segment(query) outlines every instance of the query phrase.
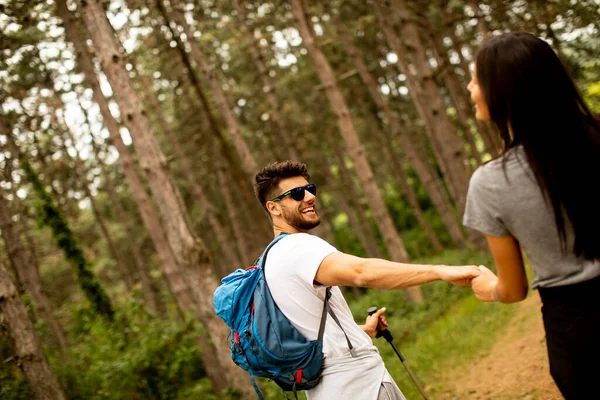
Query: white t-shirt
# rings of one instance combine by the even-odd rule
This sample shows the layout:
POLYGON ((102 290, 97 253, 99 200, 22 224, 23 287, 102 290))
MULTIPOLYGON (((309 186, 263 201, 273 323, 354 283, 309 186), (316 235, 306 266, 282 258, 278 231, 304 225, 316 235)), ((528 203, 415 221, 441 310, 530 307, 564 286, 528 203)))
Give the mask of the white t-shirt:
MULTIPOLYGON (((317 270, 325 257, 338 250, 325 241, 316 236, 304 233, 295 233, 285 237, 272 247, 267 256, 265 268, 265 277, 273 298, 278 307, 296 328, 309 340, 317 340, 323 307, 326 287, 313 284, 317 270)), ((331 292, 330 305, 342 325, 354 348, 360 349, 366 346, 372 346, 372 340, 355 322, 350 310, 338 286, 332 287, 331 292)), ((334 358, 343 356, 349 353, 348 345, 343 332, 330 315, 328 315, 323 338, 323 351, 326 358, 334 358)))

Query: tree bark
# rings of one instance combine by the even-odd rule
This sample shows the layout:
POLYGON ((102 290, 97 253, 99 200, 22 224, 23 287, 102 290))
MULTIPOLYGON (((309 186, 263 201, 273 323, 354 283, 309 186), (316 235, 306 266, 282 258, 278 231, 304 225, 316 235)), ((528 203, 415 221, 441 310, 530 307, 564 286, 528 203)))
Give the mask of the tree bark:
POLYGON ((230 351, 226 338, 230 335, 227 326, 213 313, 212 294, 216 288, 217 281, 212 271, 211 261, 203 242, 195 236, 179 192, 167 171, 165 157, 153 135, 153 130, 141 101, 134 89, 123 62, 123 56, 116 45, 114 36, 100 2, 96 0, 78 0, 79 9, 88 30, 103 69, 111 86, 125 124, 131 134, 140 163, 148 178, 148 183, 162 218, 168 239, 178 264, 188 276, 191 290, 198 305, 199 315, 204 323, 215 347, 219 363, 230 385, 240 390, 244 398, 250 398, 255 395, 246 373, 234 364, 229 357, 230 351))
POLYGON ((394 14, 400 15, 402 19, 402 26, 401 30, 402 40, 396 35, 389 21, 390 11, 384 8, 386 0, 376 0, 374 4, 376 13, 391 49, 397 54, 399 70, 407 77, 406 82, 412 98, 423 120, 438 162, 442 170, 455 203, 461 215, 464 209, 468 184, 468 178, 464 145, 456 133, 456 129, 446 114, 446 107, 437 85, 416 26, 410 18, 404 0, 395 0, 393 4, 394 14), (408 65, 409 55, 413 66, 412 72, 408 65))
MULTIPOLYGON (((292 9, 302 40, 313 60, 318 74, 326 89, 326 93, 333 111, 337 118, 338 126, 354 164, 358 176, 364 188, 375 218, 391 256, 392 260, 405 263, 409 258, 404 245, 394 226, 392 219, 376 184, 371 167, 368 162, 357 134, 347 106, 337 85, 335 75, 329 63, 316 42, 304 8, 302 0, 292 0, 292 9)), ((419 286, 406 289, 408 299, 415 302, 423 302, 422 294, 419 286)))
POLYGON ((216 216, 214 206, 206 194, 204 189, 198 181, 191 163, 179 140, 164 116, 160 107, 158 100, 152 91, 148 90, 149 84, 142 76, 138 74, 141 79, 142 92, 151 104, 152 110, 152 114, 159 123, 163 132, 166 136, 175 154, 176 159, 179 164, 184 175, 191 187, 192 193, 198 202, 200 207, 204 209, 205 213, 210 229, 214 232, 222 254, 226 257, 227 263, 235 265, 241 265, 239 257, 232 245, 233 241, 228 238, 223 227, 216 216))
MULTIPOLYGON (((45 293, 39 273, 39 265, 37 261, 30 252, 28 252, 21 238, 20 232, 26 226, 25 222, 20 224, 21 230, 14 222, 12 218, 13 213, 3 192, 3 190, 0 186, 0 228, 5 245, 6 250, 12 269, 17 272, 20 281, 33 300, 36 307, 44 317, 55 337, 60 350, 62 361, 67 362, 66 350, 67 348, 67 342, 63 331, 56 319, 52 308, 45 293)), ((13 203, 15 194, 13 190, 13 203)))
POLYGON ((69 138, 76 153, 74 157, 70 157, 66 143, 65 138, 61 138, 61 144, 65 158, 71 158, 74 164, 74 173, 77 178, 81 188, 89 201, 96 221, 107 244, 111 257, 115 263, 115 267, 119 275, 127 287, 127 291, 131 291, 134 285, 134 282, 127 262, 125 262, 118 251, 104 218, 100 211, 95 198, 92 194, 89 187, 89 183, 87 179, 87 172, 76 147, 75 139, 68 127, 59 126, 55 116, 53 116, 53 123, 57 132, 64 129, 69 138))
POLYGON ((272 119, 277 129, 277 138, 281 138, 287 155, 291 160, 300 160, 301 158, 294 140, 294 135, 281 108, 280 103, 277 98, 275 84, 269 73, 266 62, 263 57, 255 39, 250 29, 245 15, 245 11, 241 5, 239 0, 233 0, 232 4, 236 11, 241 24, 239 26, 246 38, 248 44, 248 48, 261 79, 263 92, 264 92, 270 107, 272 115, 272 119))
POLYGON ((88 112, 84 108, 80 101, 79 105, 83 112, 85 120, 89 130, 90 136, 92 134, 91 143, 95 159, 104 177, 104 187, 110 197, 113 201, 117 216, 126 230, 128 245, 137 274, 141 282, 142 294, 145 302, 151 310, 162 313, 158 293, 153 283, 136 240, 136 236, 133 230, 133 223, 131 215, 126 211, 121 198, 118 194, 109 176, 109 173, 104 162, 101 158, 98 146, 93 137, 88 112))
POLYGON ((84 74, 85 81, 92 90, 94 102, 98 104, 103 120, 103 124, 107 128, 112 143, 119 153, 119 162, 132 193, 145 226, 158 254, 163 271, 167 279, 171 293, 182 310, 195 310, 195 302, 192 297, 188 285, 181 272, 171 248, 167 241, 165 232, 152 200, 147 194, 145 185, 138 174, 135 161, 128 148, 124 143, 120 134, 119 127, 111 113, 106 99, 102 93, 99 82, 94 69, 91 56, 85 44, 85 38, 81 36, 78 30, 76 21, 66 6, 66 0, 57 0, 58 13, 62 20, 68 37, 75 47, 78 66, 84 74))
POLYGON ((9 275, 4 268, 0 265, 0 328, 7 333, 11 347, 14 352, 17 363, 21 369, 36 400, 65 400, 66 398, 53 371, 48 363, 46 356, 34 331, 33 325, 29 319, 27 312, 9 275))
MULTIPOLYGON (((227 125, 230 138, 242 161, 245 170, 249 177, 253 177, 258 170, 258 165, 243 136, 239 125, 228 104, 227 100, 216 75, 215 71, 211 69, 204 53, 194 39, 194 33, 192 29, 186 21, 182 11, 182 7, 178 0, 171 0, 171 11, 172 17, 168 14, 163 0, 157 0, 156 4, 163 15, 166 23, 170 28, 172 23, 174 23, 182 28, 184 34, 191 49, 191 54, 193 59, 204 75, 210 86, 214 100, 219 110, 227 125)), ((175 29, 171 29, 171 31, 178 42, 178 46, 185 46, 179 34, 175 29)))
MULTIPOLYGON (((337 196, 343 211, 348 214, 349 220, 352 225, 354 231, 366 252, 369 257, 378 258, 383 257, 377 241, 375 233, 368 218, 367 218, 365 209, 359 200, 361 196, 358 192, 350 172, 346 166, 343 155, 339 147, 332 146, 340 173, 340 181, 345 183, 343 188, 338 184, 335 191, 341 194, 337 196)), ((339 178, 331 177, 331 181, 337 182, 339 178)))
POLYGON ((447 196, 443 183, 427 162, 420 156, 419 151, 407 133, 408 128, 404 124, 393 112, 383 97, 374 78, 369 71, 360 54, 345 32, 341 30, 338 25, 337 29, 338 35, 348 54, 352 59, 375 104, 382 112, 393 136, 397 138, 403 151, 407 157, 430 197, 434 206, 439 214, 446 229, 449 233, 454 246, 462 249, 465 245, 464 236, 453 212, 453 207, 447 196))
POLYGON ((46 190, 39 176, 19 148, 13 137, 11 130, 5 123, 4 116, 0 115, 0 133, 5 135, 12 157, 18 159, 21 167, 32 186, 39 200, 36 205, 36 211, 42 224, 50 228, 54 239, 63 252, 67 260, 74 269, 79 286, 95 312, 113 322, 114 317, 114 311, 108 296, 94 274, 83 252, 63 214, 53 199, 46 190))

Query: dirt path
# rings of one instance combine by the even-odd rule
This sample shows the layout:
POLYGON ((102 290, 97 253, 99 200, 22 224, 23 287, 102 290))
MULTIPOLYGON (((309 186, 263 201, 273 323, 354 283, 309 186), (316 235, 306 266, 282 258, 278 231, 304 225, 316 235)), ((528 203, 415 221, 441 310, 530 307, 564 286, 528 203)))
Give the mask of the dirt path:
POLYGON ((475 360, 464 369, 451 371, 443 378, 442 382, 454 382, 450 385, 446 384, 445 393, 440 399, 451 400, 465 399, 482 400, 518 399, 539 400, 563 400, 550 375, 549 371, 544 332, 540 309, 541 305, 538 293, 534 292, 523 302, 519 304, 515 314, 504 331, 498 333, 498 339, 492 348, 489 354, 475 360))

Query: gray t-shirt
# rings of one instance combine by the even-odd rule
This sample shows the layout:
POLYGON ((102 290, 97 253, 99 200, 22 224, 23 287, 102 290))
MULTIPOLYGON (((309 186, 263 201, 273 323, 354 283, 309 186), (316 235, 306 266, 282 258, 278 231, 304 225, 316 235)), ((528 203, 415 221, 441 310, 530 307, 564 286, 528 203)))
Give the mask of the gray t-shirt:
MULTIPOLYGON (((513 236, 518 240, 532 265, 535 277, 532 283, 532 288, 561 286, 582 282, 600 275, 600 263, 576 257, 573 253, 563 254, 552 208, 546 201, 527 162, 523 148, 519 146, 508 151, 505 156, 506 175, 502 166, 502 158, 494 160, 478 168, 471 178, 469 186, 463 224, 487 235, 496 237, 513 236)), ((567 249, 573 249, 573 235, 567 233, 567 249)))

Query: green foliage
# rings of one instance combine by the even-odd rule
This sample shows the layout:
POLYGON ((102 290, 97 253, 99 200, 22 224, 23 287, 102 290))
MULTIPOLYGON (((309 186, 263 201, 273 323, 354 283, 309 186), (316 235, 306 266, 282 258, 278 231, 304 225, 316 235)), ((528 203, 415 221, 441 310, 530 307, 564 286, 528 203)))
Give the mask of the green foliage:
POLYGON ((112 320, 114 313, 108 297, 104 290, 97 279, 93 274, 87 261, 72 231, 62 213, 46 190, 37 173, 25 158, 21 156, 20 161, 21 165, 39 198, 35 203, 40 225, 49 226, 58 245, 64 252, 66 259, 75 266, 76 273, 80 286, 97 313, 106 317, 112 320))
POLYGON ((64 364, 52 359, 53 368, 62 383, 68 398, 92 400, 98 399, 168 399, 179 400, 195 398, 216 399, 211 393, 212 388, 204 372, 196 339, 202 333, 191 321, 183 325, 174 320, 160 320, 150 313, 140 304, 131 299, 116 306, 114 322, 111 323, 94 315, 89 309, 81 307, 74 309, 69 330, 73 344, 69 349, 70 364, 64 364))
POLYGON ((0 358, 3 362, 0 363, 0 399, 15 400, 28 400, 34 397, 18 367, 11 357, 11 352, 6 340, 0 340, 0 358))
MULTIPOLYGON (((497 334, 508 322, 515 310, 515 306, 493 303, 482 303, 473 296, 468 296, 454 304, 437 320, 417 332, 411 340, 402 340, 396 332, 396 325, 391 326, 390 330, 394 336, 394 341, 422 384, 426 389, 431 399, 439 398, 435 384, 445 377, 445 371, 466 366, 477 357, 487 353, 497 338, 497 334)), ((407 399, 420 399, 420 394, 389 344, 382 339, 376 339, 375 343, 379 349, 381 354, 390 373, 405 395, 407 399)))
POLYGON ((586 80, 582 89, 585 101, 593 112, 600 115, 600 60, 595 60, 584 64, 583 69, 586 80))

